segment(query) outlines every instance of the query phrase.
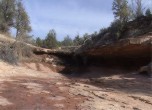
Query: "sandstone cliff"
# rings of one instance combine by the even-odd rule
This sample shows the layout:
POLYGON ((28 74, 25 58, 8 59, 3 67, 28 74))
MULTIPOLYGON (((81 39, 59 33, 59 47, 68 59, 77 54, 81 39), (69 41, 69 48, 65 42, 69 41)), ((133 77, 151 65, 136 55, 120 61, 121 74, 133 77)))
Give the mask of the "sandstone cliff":
POLYGON ((80 48, 76 51, 76 54, 92 56, 99 56, 103 58, 112 58, 110 57, 117 58, 144 58, 151 57, 151 51, 152 27, 152 18, 150 17, 142 17, 128 23, 127 24, 124 29, 120 38, 118 39, 114 39, 112 38, 116 36, 111 36, 108 32, 103 35, 100 35, 100 33, 93 39, 86 41, 86 43, 80 48))

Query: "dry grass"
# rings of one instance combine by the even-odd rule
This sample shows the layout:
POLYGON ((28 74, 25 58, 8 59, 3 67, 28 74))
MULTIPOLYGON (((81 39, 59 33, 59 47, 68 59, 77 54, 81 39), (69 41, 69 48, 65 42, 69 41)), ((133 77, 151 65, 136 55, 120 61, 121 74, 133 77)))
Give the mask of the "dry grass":
POLYGON ((15 42, 15 38, 14 40, 11 36, 5 34, 1 34, 0 32, 0 41, 1 43, 6 42, 10 42, 11 43, 15 42))

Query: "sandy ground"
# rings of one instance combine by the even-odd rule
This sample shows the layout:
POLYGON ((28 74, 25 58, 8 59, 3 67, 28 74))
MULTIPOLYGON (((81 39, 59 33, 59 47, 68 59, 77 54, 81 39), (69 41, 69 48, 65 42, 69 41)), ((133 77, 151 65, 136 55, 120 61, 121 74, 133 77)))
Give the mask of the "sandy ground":
POLYGON ((126 72, 114 69, 104 69, 90 68, 89 74, 84 74, 79 76, 74 74, 66 76, 58 73, 54 73, 51 69, 41 64, 36 64, 32 63, 24 65, 18 66, 13 66, 6 63, 0 61, 0 110, 151 110, 152 106, 152 84, 151 79, 146 76, 139 75, 134 72, 126 72))

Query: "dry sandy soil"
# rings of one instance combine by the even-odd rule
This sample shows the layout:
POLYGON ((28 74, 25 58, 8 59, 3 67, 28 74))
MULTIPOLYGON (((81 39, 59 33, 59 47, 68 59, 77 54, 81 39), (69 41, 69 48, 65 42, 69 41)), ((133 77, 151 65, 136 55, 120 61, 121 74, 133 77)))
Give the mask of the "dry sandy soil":
POLYGON ((54 73, 51 69, 41 64, 30 63, 18 66, 13 66, 6 63, 0 61, 0 110, 151 110, 152 106, 152 84, 151 79, 146 76, 139 75, 134 72, 128 72, 120 70, 114 69, 100 68, 89 68, 89 74, 85 74, 81 75, 73 74, 68 76, 62 75, 58 73, 54 73))

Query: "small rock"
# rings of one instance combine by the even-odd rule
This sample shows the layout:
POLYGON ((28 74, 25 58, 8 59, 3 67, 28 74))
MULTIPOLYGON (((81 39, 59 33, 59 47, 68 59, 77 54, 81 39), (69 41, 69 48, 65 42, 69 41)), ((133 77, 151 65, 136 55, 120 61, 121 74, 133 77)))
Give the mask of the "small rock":
POLYGON ((59 100, 57 101, 64 100, 67 98, 61 96, 57 96, 53 97, 49 97, 48 99, 55 100, 59 100))
POLYGON ((60 108, 64 108, 64 105, 62 104, 54 104, 54 106, 60 108))

